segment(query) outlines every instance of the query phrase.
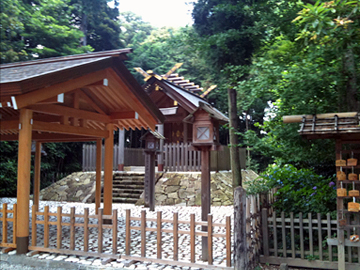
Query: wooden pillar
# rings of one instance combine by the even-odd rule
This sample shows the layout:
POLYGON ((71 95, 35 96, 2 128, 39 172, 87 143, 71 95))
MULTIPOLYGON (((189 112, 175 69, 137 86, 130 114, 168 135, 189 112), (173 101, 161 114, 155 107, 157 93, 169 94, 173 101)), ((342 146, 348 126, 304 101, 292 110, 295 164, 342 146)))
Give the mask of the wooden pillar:
POLYGON ((248 269, 248 260, 247 247, 246 224, 246 192, 241 186, 234 189, 234 195, 234 269, 248 269))
POLYGON ((109 133, 107 138, 105 138, 105 143, 104 166, 104 193, 103 197, 104 205, 104 215, 111 215, 112 213, 112 195, 113 173, 113 150, 114 140, 113 129, 114 125, 110 123, 106 124, 106 129, 107 129, 109 133))
MULTIPOLYGON (((339 197, 337 197, 337 216, 338 226, 337 230, 338 244, 338 269, 341 270, 345 270, 345 242, 344 229, 339 227, 339 220, 343 218, 344 205, 343 204, 343 198, 339 197)), ((336 159, 341 159, 341 157, 340 153, 342 149, 342 145, 341 140, 336 140, 336 159)), ((340 186, 339 181, 337 181, 338 189, 340 186)), ((339 167, 337 167, 337 170, 339 170, 339 167)))
MULTIPOLYGON (((202 221, 208 221, 208 214, 210 214, 211 201, 210 180, 211 180, 210 175, 210 146, 202 146, 201 149, 201 213, 202 221)), ((202 257, 203 261, 208 261, 208 237, 204 236, 202 238, 202 257)), ((208 231, 207 226, 202 226, 202 231, 208 231)))
POLYGON ((119 129, 119 134, 118 139, 119 143, 118 160, 118 170, 120 171, 124 171, 124 167, 125 151, 125 129, 119 129))
MULTIPOLYGON (((158 170, 159 172, 164 170, 164 156, 163 152, 164 146, 164 140, 162 139, 160 139, 160 143, 159 148, 160 153, 158 155, 158 170)), ((157 131, 162 135, 164 135, 164 124, 159 124, 161 125, 157 125, 158 129, 157 131)))
POLYGON ((96 182, 95 201, 95 209, 97 215, 98 213, 98 209, 100 208, 101 200, 101 182, 102 162, 102 139, 97 139, 96 144, 96 182))
POLYGON ((148 209, 151 211, 155 211, 155 155, 156 155, 154 151, 146 151, 145 149, 145 177, 144 181, 145 187, 144 186, 145 192, 145 196, 144 203, 145 201, 145 206, 150 208, 148 209))
POLYGON ((27 109, 20 109, 19 126, 19 135, 18 139, 19 143, 18 148, 18 160, 17 183, 17 221, 16 232, 17 250, 17 254, 23 254, 27 253, 28 249, 29 241, 29 207, 30 185, 31 152, 32 128, 32 111, 27 109))
POLYGON ((35 205, 36 212, 37 210, 38 212, 39 201, 40 185, 41 165, 41 146, 42 144, 40 142, 36 142, 35 147, 34 169, 34 178, 33 197, 33 205, 35 205))
POLYGON ((186 143, 188 142, 188 123, 184 122, 183 125, 183 131, 184 133, 183 138, 183 142, 186 143))

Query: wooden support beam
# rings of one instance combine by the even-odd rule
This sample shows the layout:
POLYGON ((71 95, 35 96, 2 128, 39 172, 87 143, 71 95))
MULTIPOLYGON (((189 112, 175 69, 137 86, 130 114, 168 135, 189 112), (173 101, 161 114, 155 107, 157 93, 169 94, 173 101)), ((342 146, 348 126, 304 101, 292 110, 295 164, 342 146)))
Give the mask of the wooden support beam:
POLYGON ((106 129, 108 133, 109 134, 107 138, 105 138, 105 143, 104 166, 104 193, 103 197, 104 207, 104 215, 111 215, 112 211, 112 195, 113 173, 113 148, 114 138, 113 133, 114 125, 109 123, 106 125, 106 129))
POLYGON ((98 209, 100 208, 101 200, 101 182, 102 162, 102 139, 97 139, 96 144, 96 182, 95 201, 95 209, 97 215, 98 213, 98 209))
POLYGON ((139 117, 138 113, 134 111, 127 111, 123 112, 118 112, 112 113, 111 112, 110 117, 112 120, 116 120, 133 119, 138 119, 139 117))
POLYGON ((26 254, 28 250, 29 240, 29 207, 30 185, 31 152, 32 118, 32 111, 27 109, 20 109, 20 123, 21 127, 19 131, 18 158, 17 185, 17 221, 20 226, 16 226, 16 232, 17 254, 26 254))
POLYGON ((3 120, 1 121, 0 130, 19 130, 19 120, 3 120))
POLYGON ((118 169, 119 171, 123 171, 124 170, 124 166, 125 150, 125 131, 123 128, 119 128, 119 132, 118 139, 119 143, 118 160, 118 169))
POLYGON ((80 135, 94 137, 105 138, 109 136, 109 135, 108 131, 104 130, 98 130, 80 127, 76 127, 67 125, 63 125, 54 123, 43 122, 39 121, 34 121, 33 128, 33 130, 37 131, 48 132, 59 133, 63 134, 80 135))
MULTIPOLYGON (((356 117, 358 113, 356 112, 348 112, 346 113, 332 113, 320 114, 316 114, 316 119, 320 119, 333 118, 336 114, 339 118, 352 117, 356 117)), ((313 119, 313 116, 315 115, 292 115, 288 116, 283 116, 283 122, 286 123, 300 123, 304 117, 307 119, 313 119)))
MULTIPOLYGON (((210 178, 210 146, 201 147, 201 213, 202 221, 208 221, 208 214, 210 214, 211 201, 210 178)), ((202 257, 203 261, 208 261, 209 257, 208 248, 208 237, 204 236, 202 238, 202 257)), ((202 231, 207 232, 208 230, 207 226, 202 226, 202 231)))
POLYGON ((27 107, 35 112, 37 112, 44 113, 54 115, 65 115, 69 116, 70 115, 75 116, 78 118, 91 120, 106 123, 111 121, 111 119, 109 116, 97 113, 69 107, 58 105, 50 105, 44 104, 42 105, 38 104, 40 105, 32 106, 27 107))
POLYGON ((64 93, 60 94, 56 96, 50 98, 39 102, 36 104, 46 104, 63 103, 64 101, 64 93))
MULTIPOLYGON (((34 141, 38 141, 42 143, 55 142, 83 142, 94 141, 98 138, 95 137, 83 136, 70 135, 66 134, 61 134, 47 133, 39 133, 35 131, 32 134, 32 140, 34 141)), ((18 134, 11 134, 5 135, 1 134, 0 139, 0 141, 17 141, 18 139, 18 134)))
POLYGON ((16 100, 17 108, 20 109, 39 102, 53 97, 63 93, 66 93, 75 89, 83 87, 90 84, 95 83, 100 80, 104 79, 106 76, 106 70, 101 70, 99 71, 93 72, 77 78, 43 88, 20 95, 16 96, 16 100))
POLYGON ((34 170, 34 177, 33 196, 33 205, 35 205, 36 212, 37 210, 38 212, 39 200, 40 187, 41 167, 41 144, 40 142, 36 142, 35 147, 34 170))

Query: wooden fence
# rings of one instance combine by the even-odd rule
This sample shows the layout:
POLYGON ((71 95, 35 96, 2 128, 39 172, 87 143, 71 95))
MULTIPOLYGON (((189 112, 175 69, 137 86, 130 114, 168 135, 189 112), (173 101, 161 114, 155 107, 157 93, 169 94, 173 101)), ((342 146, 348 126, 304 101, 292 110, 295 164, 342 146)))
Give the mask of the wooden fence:
MULTIPOLYGON (((103 210, 99 209, 98 214, 90 214, 88 208, 83 209, 83 213, 76 213, 73 206, 65 213, 60 205, 54 212, 49 212, 49 206, 45 206, 42 211, 37 211, 33 204, 31 216, 31 236, 29 248, 32 254, 43 252, 101 258, 105 260, 115 260, 120 258, 174 265, 211 269, 216 268, 231 269, 231 251, 232 247, 231 218, 226 216, 226 223, 214 223, 212 215, 208 215, 208 222, 195 221, 195 214, 190 214, 190 220, 186 221, 179 220, 177 212, 173 214, 173 218, 167 217, 162 219, 162 212, 156 212, 156 218, 147 218, 145 210, 142 211, 140 217, 131 216, 130 210, 126 210, 125 215, 113 209, 112 215, 104 215, 103 210), (201 237, 207 237, 209 257, 208 264, 201 263, 201 237), (146 252, 157 250, 150 255, 146 252), (204 225, 207 230, 202 232, 204 225), (136 235, 141 237, 133 239, 136 235), (212 251, 216 246, 216 252, 212 251), (227 251, 224 257, 224 250, 227 251), (172 255, 168 254, 172 251, 172 255)), ((0 246, 16 248, 16 243, 10 244, 7 238, 8 231, 17 229, 5 226, 6 222, 11 222, 15 225, 15 218, 2 216, 2 240, 0 246)), ((3 204, 1 212, 16 216, 16 205, 12 206, 14 210, 7 210, 7 204, 3 204)))
MULTIPOLYGON (((96 144, 87 144, 89 145, 83 144, 82 161, 82 171, 96 171, 96 144)), ((145 166, 145 157, 143 153, 143 149, 125 148, 124 156, 125 154, 124 162, 126 166, 145 166)), ((119 162, 119 146, 114 144, 113 166, 113 170, 117 170, 119 162)), ((102 171, 104 168, 104 155, 102 155, 102 171)), ((102 146, 102 153, 104 153, 104 146, 102 146)))
MULTIPOLYGON (((287 218, 284 212, 280 213, 273 212, 269 217, 267 209, 262 209, 262 214, 263 254, 259 260, 263 263, 277 264, 286 263, 290 266, 324 269, 338 269, 337 256, 337 241, 336 237, 337 229, 337 221, 330 218, 330 214, 326 214, 326 219, 322 219, 321 214, 309 214, 304 217, 301 213, 296 216, 292 213, 287 218)), ((347 257, 346 269, 351 270, 360 269, 360 243, 352 243, 346 240, 347 250, 346 259, 347 257)), ((351 234, 349 231, 347 237, 351 234)))
POLYGON ((8 209, 8 204, 4 203, 1 210, 0 214, 1 214, 0 220, 2 224, 1 238, 0 247, 9 248, 11 249, 16 248, 16 227, 17 221, 16 223, 17 204, 13 204, 12 210, 8 209), (9 223, 13 223, 11 227, 9 223))
MULTIPOLYGON (((31 246, 29 246, 29 250, 40 252, 47 252, 72 255, 98 257, 112 259, 116 260, 119 256, 117 249, 117 241, 112 241, 112 245, 111 252, 105 252, 103 245, 103 233, 104 229, 108 229, 112 230, 112 238, 117 240, 117 211, 114 209, 112 215, 103 215, 103 210, 100 208, 97 215, 89 215, 89 209, 85 208, 83 214, 75 214, 75 207, 72 207, 69 214, 62 212, 62 207, 59 206, 56 213, 49 213, 49 206, 44 206, 44 212, 36 211, 36 206, 33 204, 32 211, 32 221, 31 246), (93 241, 91 244, 91 250, 89 250, 90 228, 96 228, 97 230, 96 237, 92 238, 98 240, 96 245, 93 241), (50 226, 54 226, 56 229, 56 236, 53 236, 50 242, 50 226), (38 225, 42 225, 41 235, 38 238, 38 225), (103 220, 111 220, 112 225, 104 224, 103 220), (75 233, 77 231, 78 234, 80 231, 83 237, 79 238, 79 235, 75 238, 75 233), (84 239, 82 241, 76 241, 75 239, 84 239)), ((94 231, 90 233, 94 235, 94 231)))
POLYGON ((213 223, 213 219, 210 213, 206 222, 202 221, 195 222, 195 214, 190 214, 190 221, 182 221, 178 220, 178 213, 173 213, 173 219, 162 219, 162 212, 157 212, 157 218, 147 218, 145 209, 141 213, 141 217, 131 217, 131 211, 126 209, 126 241, 125 256, 122 255, 121 258, 139 261, 146 261, 165 264, 192 267, 211 269, 216 268, 227 269, 231 269, 231 251, 232 247, 231 234, 231 220, 230 216, 226 217, 226 223, 213 223), (214 264, 213 250, 214 238, 225 238, 226 260, 226 265, 220 266, 214 264), (201 242, 198 237, 206 237, 208 242, 208 265, 196 263, 196 242, 201 242), (147 248, 146 232, 152 232, 156 233, 156 258, 147 256, 147 248), (140 231, 141 237, 141 243, 140 254, 131 255, 131 251, 136 252, 138 248, 131 249, 131 231, 140 231), (163 259, 163 246, 166 242, 163 237, 166 233, 172 235, 172 247, 168 249, 173 251, 169 259, 163 259), (182 247, 183 254, 180 253, 179 244, 180 237, 186 235, 190 237, 186 240, 183 239, 182 247), (171 224, 171 229, 163 228, 165 222, 171 224), (140 226, 134 226, 131 221, 140 221, 140 226), (201 231, 201 226, 205 226, 207 231, 201 231), (186 253, 190 247, 190 255, 186 253), (183 260, 180 259, 180 255, 182 255, 183 260))
MULTIPOLYGON (((196 151, 191 148, 191 143, 179 143, 177 144, 173 143, 171 144, 164 144, 163 161, 164 159, 164 169, 168 171, 201 171, 201 156, 200 151, 196 151)), ((223 146, 223 150, 219 151, 211 151, 210 164, 211 171, 230 170, 230 152, 228 146, 223 146)), ((83 144, 82 165, 83 171, 96 171, 96 144, 87 145, 83 144)), ((145 158, 142 149, 125 148, 124 166, 145 166, 145 158)), ((113 169, 117 170, 119 162, 119 152, 120 150, 118 145, 114 145, 113 169)), ((241 168, 245 169, 245 165, 246 161, 245 156, 245 149, 241 148, 240 151, 241 168)), ((102 158, 102 169, 104 165, 104 158, 102 158)), ((104 146, 102 146, 102 151, 104 151, 104 146)))

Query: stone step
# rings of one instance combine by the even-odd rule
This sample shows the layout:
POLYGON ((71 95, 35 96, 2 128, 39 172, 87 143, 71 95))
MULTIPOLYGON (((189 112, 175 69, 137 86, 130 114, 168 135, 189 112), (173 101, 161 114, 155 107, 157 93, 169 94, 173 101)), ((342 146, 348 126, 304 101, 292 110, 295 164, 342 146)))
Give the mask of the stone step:
POLYGON ((143 189, 144 187, 144 185, 127 184, 117 184, 115 185, 114 183, 113 188, 114 190, 114 188, 119 189, 143 189))
POLYGON ((139 194, 133 193, 123 193, 119 194, 113 194, 113 199, 116 198, 134 198, 139 199, 141 194, 140 192, 139 194))
POLYGON ((131 196, 131 194, 136 196, 140 196, 144 191, 144 189, 136 189, 128 190, 116 189, 118 190, 113 190, 113 197, 124 197, 130 194, 131 196))
MULTIPOLYGON (((127 198, 117 197, 113 197, 113 203, 127 203, 134 204, 138 201, 139 197, 137 198, 127 198)), ((103 197, 102 200, 103 202, 103 197)))
POLYGON ((146 176, 143 174, 125 174, 121 175, 115 174, 113 176, 114 179, 130 178, 135 178, 133 177, 139 178, 143 178, 146 176))
POLYGON ((129 184, 127 183, 131 184, 132 183, 136 184, 140 184, 144 183, 144 180, 143 179, 139 179, 133 180, 135 179, 132 179, 128 180, 117 180, 113 181, 113 184, 129 184))
POLYGON ((133 203, 135 204, 140 197, 144 190, 144 179, 145 177, 143 173, 139 174, 140 173, 116 173, 113 177, 113 203, 133 203))
POLYGON ((113 188, 113 193, 135 193, 142 192, 143 190, 143 188, 139 189, 135 189, 121 188, 113 188))

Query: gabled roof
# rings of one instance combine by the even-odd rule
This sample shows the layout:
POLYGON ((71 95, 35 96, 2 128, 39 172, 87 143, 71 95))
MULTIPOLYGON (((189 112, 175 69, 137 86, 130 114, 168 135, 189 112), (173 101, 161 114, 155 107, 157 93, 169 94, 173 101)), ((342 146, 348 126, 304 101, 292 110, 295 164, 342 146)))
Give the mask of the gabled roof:
POLYGON ((154 129, 156 124, 163 122, 164 117, 149 97, 124 65, 123 61, 130 49, 118 50, 62 57, 0 65, 1 78, 0 83, 1 90, 0 94, 1 134, 1 141, 18 133, 18 126, 16 122, 19 118, 19 109, 26 108, 33 111, 35 123, 33 129, 39 131, 32 137, 45 138, 44 132, 54 132, 58 134, 54 139, 68 140, 76 136, 89 140, 99 137, 104 137, 107 123, 113 123, 117 127, 126 129, 145 128, 154 129))
POLYGON ((209 104, 206 100, 202 98, 198 95, 190 91, 185 89, 178 85, 176 85, 168 80, 159 79, 159 76, 153 76, 148 79, 144 87, 150 95, 154 87, 158 86, 160 90, 161 90, 168 96, 175 101, 181 106, 190 114, 194 113, 196 111, 201 107, 207 111, 210 115, 223 123, 230 122, 227 116, 209 104))

